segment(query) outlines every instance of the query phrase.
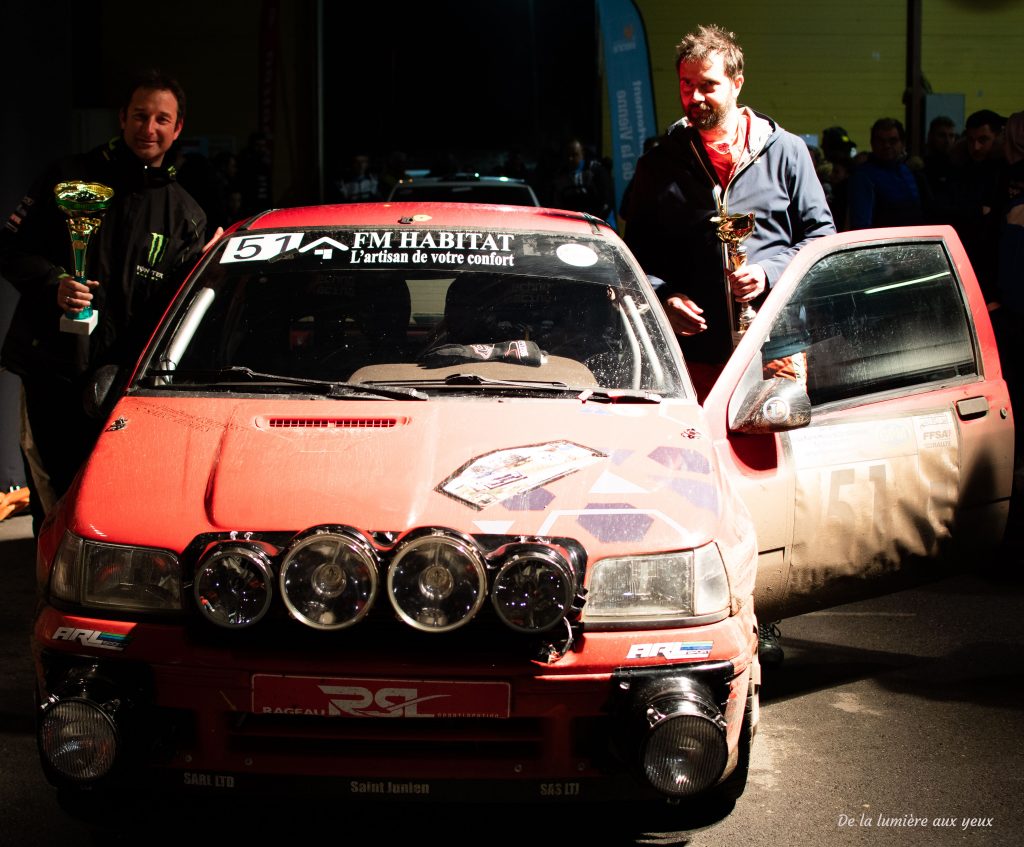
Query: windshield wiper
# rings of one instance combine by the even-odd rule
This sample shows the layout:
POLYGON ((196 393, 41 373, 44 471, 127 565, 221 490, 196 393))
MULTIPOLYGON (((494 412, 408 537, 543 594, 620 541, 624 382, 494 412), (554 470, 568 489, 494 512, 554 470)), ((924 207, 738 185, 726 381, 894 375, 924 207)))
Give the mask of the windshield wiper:
POLYGON ((392 399, 407 399, 426 400, 429 396, 413 388, 322 380, 260 372, 239 365, 218 369, 175 369, 171 370, 151 369, 146 372, 145 381, 149 387, 166 387, 178 389, 214 387, 232 378, 238 378, 247 382, 303 387, 316 390, 316 394, 336 399, 368 396, 392 399), (165 381, 167 377, 201 381, 184 383, 165 381))
MULTIPOLYGON (((578 386, 571 386, 564 382, 558 381, 505 380, 486 377, 473 373, 455 373, 436 380, 410 380, 392 381, 387 384, 398 386, 409 386, 416 385, 424 387, 474 386, 489 389, 528 391, 559 394, 569 394, 584 402, 655 404, 662 402, 662 396, 652 391, 628 389, 582 389, 578 386)), ((382 383, 371 383, 377 385, 382 383)))
POLYGON ((402 386, 409 388, 413 386, 436 389, 450 387, 472 386, 487 389, 522 391, 534 391, 548 393, 568 393, 577 394, 580 389, 571 387, 566 383, 559 381, 502 380, 482 376, 472 373, 455 373, 436 379, 408 379, 380 381, 372 381, 367 384, 378 385, 402 386))
POLYGON ((594 402, 620 404, 643 404, 650 403, 657 404, 662 402, 662 396, 654 392, 644 390, 628 389, 587 389, 580 393, 578 399, 582 402, 594 402))

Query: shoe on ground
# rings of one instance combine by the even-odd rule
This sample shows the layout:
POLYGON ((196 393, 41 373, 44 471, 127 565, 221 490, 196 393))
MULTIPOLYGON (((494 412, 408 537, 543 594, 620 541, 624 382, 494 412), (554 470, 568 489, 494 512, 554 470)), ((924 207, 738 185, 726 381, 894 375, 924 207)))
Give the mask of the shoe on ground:
POLYGON ((760 623, 758 628, 759 642, 758 648, 760 663, 764 665, 778 665, 784 660, 784 651, 780 642, 781 634, 776 623, 760 623))

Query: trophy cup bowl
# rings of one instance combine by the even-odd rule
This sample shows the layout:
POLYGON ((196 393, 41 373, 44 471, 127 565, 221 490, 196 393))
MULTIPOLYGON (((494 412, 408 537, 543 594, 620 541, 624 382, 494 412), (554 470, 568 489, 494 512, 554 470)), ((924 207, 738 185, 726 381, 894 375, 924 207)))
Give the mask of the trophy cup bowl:
MULTIPOLYGON (((742 244, 753 232, 755 227, 755 213, 731 214, 723 213, 711 219, 717 226, 717 236, 726 246, 728 261, 728 268, 730 272, 738 269, 746 263, 746 251, 742 244)), ((733 297, 731 291, 727 293, 732 326, 734 345, 745 332, 756 315, 755 310, 748 302, 742 303, 738 315, 733 317, 733 297)))
MULTIPOLYGON (((114 195, 114 190, 104 184, 79 181, 70 181, 57 184, 54 189, 57 206, 66 213, 71 243, 74 272, 73 278, 82 285, 87 285, 86 266, 86 255, 90 240, 100 226, 103 213, 108 209, 114 195)), ((97 324, 98 314, 90 305, 78 312, 65 312, 61 318, 60 331, 87 335, 91 333, 97 324)))

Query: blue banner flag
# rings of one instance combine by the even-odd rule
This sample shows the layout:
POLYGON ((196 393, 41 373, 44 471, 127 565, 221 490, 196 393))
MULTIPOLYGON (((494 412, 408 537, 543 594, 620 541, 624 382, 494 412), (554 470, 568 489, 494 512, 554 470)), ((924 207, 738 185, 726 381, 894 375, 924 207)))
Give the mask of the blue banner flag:
POLYGON ((613 171, 617 211, 620 206, 624 189, 634 173, 636 162, 642 152, 645 138, 658 134, 654 105, 648 50, 643 22, 633 0, 597 0, 599 23, 603 46, 604 63, 611 127, 613 171))

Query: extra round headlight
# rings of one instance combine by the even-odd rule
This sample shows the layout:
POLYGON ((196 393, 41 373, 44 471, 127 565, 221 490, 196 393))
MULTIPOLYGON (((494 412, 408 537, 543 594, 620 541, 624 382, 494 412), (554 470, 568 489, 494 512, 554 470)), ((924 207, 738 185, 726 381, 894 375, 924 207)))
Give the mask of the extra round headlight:
POLYGON ((388 573, 388 591, 391 603, 400 617, 416 629, 437 632, 453 630, 471 620, 479 610, 486 595, 486 574, 482 556, 472 542, 459 536, 437 533, 412 538, 400 545, 388 573))
POLYGON ((195 575, 194 592, 197 604, 205 617, 221 627, 240 629, 253 625, 265 615, 270 607, 272 598, 272 573, 269 556, 258 546, 226 545, 214 549, 201 563, 195 575))
POLYGON ((543 632, 555 626, 564 619, 571 608, 576 592, 576 583, 571 566, 555 549, 533 545, 524 545, 511 550, 493 583, 491 599, 498 616, 511 628, 525 632, 543 632))
POLYGON ((289 549, 283 561, 280 576, 280 586, 286 606, 300 622, 317 629, 332 630, 348 627, 358 622, 369 612, 376 595, 378 580, 377 557, 368 542, 353 533, 324 529, 304 537, 289 549))
POLYGON ((62 776, 78 782, 88 782, 105 776, 114 765, 118 744, 118 732, 113 719, 98 704, 84 698, 71 698, 55 702, 44 710, 40 720, 38 735, 40 751, 49 765, 62 776))
POLYGON ((705 690, 686 679, 680 679, 673 685, 671 680, 664 681, 662 690, 649 697, 642 697, 638 703, 646 728, 641 747, 641 759, 646 778, 655 789, 667 795, 678 797, 696 794, 713 785, 719 780, 727 764, 728 752, 725 718, 705 690))

